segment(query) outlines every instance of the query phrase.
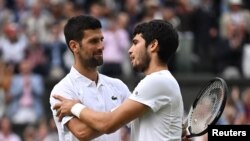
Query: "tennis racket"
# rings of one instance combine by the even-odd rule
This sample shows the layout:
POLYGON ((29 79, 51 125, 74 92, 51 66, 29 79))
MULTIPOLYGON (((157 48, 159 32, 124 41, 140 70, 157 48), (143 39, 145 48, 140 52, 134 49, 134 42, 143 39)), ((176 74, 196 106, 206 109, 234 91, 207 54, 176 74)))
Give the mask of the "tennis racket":
POLYGON ((208 131, 208 125, 212 125, 216 124, 216 123, 220 117, 224 109, 226 102, 228 92, 228 88, 226 83, 222 78, 216 77, 209 81, 201 90, 194 101, 190 109, 187 117, 184 121, 184 129, 185 127, 187 132, 186 136, 187 138, 191 138, 196 136, 200 136, 204 134, 208 131))

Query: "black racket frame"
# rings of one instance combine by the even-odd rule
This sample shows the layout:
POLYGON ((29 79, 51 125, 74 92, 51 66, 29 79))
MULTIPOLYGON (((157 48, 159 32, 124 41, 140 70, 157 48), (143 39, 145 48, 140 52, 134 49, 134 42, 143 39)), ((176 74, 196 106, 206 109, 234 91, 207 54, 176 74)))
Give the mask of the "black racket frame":
MULTIPOLYGON (((212 125, 216 124, 224 110, 226 103, 227 97, 228 91, 229 93, 228 87, 224 79, 223 79, 219 77, 216 77, 212 79, 203 87, 202 88, 197 96, 194 101, 191 108, 192 110, 190 112, 194 110, 197 105, 198 102, 201 97, 203 96, 204 92, 207 88, 208 87, 214 82, 216 81, 220 81, 222 84, 222 86, 224 90, 224 96, 221 107, 220 108, 216 116, 212 122, 209 124, 212 125)), ((196 136, 200 136, 204 134, 208 131, 208 127, 203 131, 197 134, 195 134, 191 133, 191 126, 189 126, 188 129, 190 133, 190 135, 187 135, 187 138, 195 137, 196 136)), ((189 118, 188 116, 188 120, 190 120, 189 118)))

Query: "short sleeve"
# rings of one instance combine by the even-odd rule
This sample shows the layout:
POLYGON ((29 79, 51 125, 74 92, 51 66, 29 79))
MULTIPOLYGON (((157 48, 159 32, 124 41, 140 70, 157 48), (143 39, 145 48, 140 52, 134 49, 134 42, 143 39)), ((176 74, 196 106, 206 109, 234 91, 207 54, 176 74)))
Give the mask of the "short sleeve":
POLYGON ((170 98, 168 95, 169 92, 168 89, 169 86, 165 83, 167 83, 165 79, 163 79, 159 76, 155 75, 151 76, 148 76, 143 79, 138 85, 130 96, 129 99, 139 102, 146 105, 151 108, 154 112, 158 111, 163 105, 165 105, 170 102, 170 98))
MULTIPOLYGON (((71 90, 68 88, 66 87, 68 86, 62 87, 62 85, 56 85, 53 89, 50 96, 50 102, 52 113, 54 118, 57 119, 56 114, 56 110, 53 109, 54 105, 59 102, 59 101, 53 98, 53 94, 54 95, 56 94, 68 99, 74 99, 72 90, 71 90)), ((65 130, 65 128, 64 127, 67 122, 73 118, 73 116, 65 116, 62 120, 62 122, 60 122, 60 126, 65 130)))

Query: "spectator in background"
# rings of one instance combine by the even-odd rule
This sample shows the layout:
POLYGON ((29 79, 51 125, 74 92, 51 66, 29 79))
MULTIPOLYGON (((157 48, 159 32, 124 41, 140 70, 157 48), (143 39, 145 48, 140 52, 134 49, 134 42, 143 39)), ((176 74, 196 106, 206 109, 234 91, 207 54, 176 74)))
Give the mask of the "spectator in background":
POLYGON ((225 108, 221 117, 217 124, 224 125, 234 125, 235 123, 236 115, 237 113, 236 108, 234 104, 231 100, 228 100, 226 104, 225 108))
POLYGON ((63 0, 64 1, 60 0, 53 0, 51 1, 50 2, 50 8, 49 6, 50 15, 52 16, 53 20, 52 22, 56 22, 64 20, 65 16, 64 14, 63 16, 63 10, 62 8, 65 1, 63 0))
POLYGON ((249 125, 250 123, 250 87, 248 87, 243 91, 242 95, 242 99, 244 107, 244 110, 246 114, 246 123, 244 123, 249 125))
POLYGON ((0 118, 0 141, 21 141, 21 137, 17 134, 12 131, 12 126, 10 121, 8 117, 4 116, 5 117, 0 118))
POLYGON ((176 30, 178 26, 179 27, 181 23, 180 24, 180 19, 176 14, 175 7, 175 3, 173 2, 168 2, 164 3, 164 4, 162 8, 162 18, 167 21, 171 23, 176 30))
POLYGON ((231 94, 230 96, 230 100, 232 100, 232 101, 235 105, 236 108, 239 113, 240 114, 236 114, 239 115, 243 113, 244 113, 244 107, 241 97, 241 92, 239 86, 232 86, 231 94))
POLYGON ((2 57, 3 61, 7 64, 13 65, 15 70, 16 73, 18 69, 17 67, 18 65, 22 60, 25 56, 25 50, 27 46, 27 37, 21 32, 20 31, 19 25, 15 23, 6 23, 4 26, 4 35, 1 39, 0 37, 0 49, 2 53, 2 57))
POLYGON ((48 133, 45 138, 44 141, 59 141, 57 129, 55 122, 53 118, 50 118, 49 120, 48 133))
POLYGON ((103 74, 111 77, 122 78, 124 73, 123 69, 123 65, 126 59, 128 59, 128 56, 126 56, 126 53, 128 49, 130 44, 129 35, 127 31, 120 25, 119 24, 121 19, 118 18, 119 15, 116 16, 112 15, 111 16, 108 21, 109 21, 108 27, 107 29, 103 31, 103 36, 105 37, 104 44, 105 48, 103 52, 103 58, 104 62, 101 68, 101 73, 103 74))
POLYGON ((20 23, 26 19, 28 15, 28 9, 29 11, 28 7, 27 2, 26 0, 12 0, 14 1, 13 5, 14 4, 13 10, 14 16, 14 22, 19 23, 20 23))
POLYGON ((161 5, 160 4, 159 0, 145 0, 143 1, 142 16, 142 22, 151 21, 149 20, 156 19, 162 19, 161 5))
MULTIPOLYGON (((43 78, 39 75, 32 73, 32 65, 30 61, 31 60, 24 60, 19 64, 20 74, 13 75, 13 77, 10 89, 10 94, 11 98, 7 112, 7 115, 15 125, 22 125, 26 126, 28 124, 36 124, 41 118, 45 116, 44 114, 43 103, 41 102, 44 90, 44 85, 43 78)), ((22 129, 18 129, 22 131, 24 130, 22 129)))
POLYGON ((24 141, 36 141, 37 137, 36 136, 37 131, 34 125, 29 125, 25 127, 22 132, 22 137, 24 141))
POLYGON ((58 21, 58 22, 53 23, 50 28, 50 32, 47 38, 48 38, 48 42, 46 45, 46 54, 48 54, 49 63, 50 67, 49 76, 52 80, 57 80, 63 77, 68 70, 66 66, 63 58, 65 53, 67 49, 67 46, 63 37, 63 26, 62 22, 58 21))
POLYGON ((227 125, 238 125, 245 124, 246 122, 246 112, 244 110, 244 105, 241 99, 240 94, 240 90, 238 86, 232 86, 231 94, 230 94, 228 99, 223 113, 221 117, 218 122, 218 124, 227 125))
MULTIPOLYGON (((7 0, 0 0, 0 31, 2 31, 1 27, 5 24, 3 23, 14 21, 14 18, 13 11, 12 11, 6 7, 6 3, 5 1, 7 0)), ((2 33, 3 32, 0 32, 0 37, 2 33)))
POLYGON ((169 20, 178 31, 180 43, 178 51, 175 57, 174 58, 174 62, 176 63, 171 63, 171 67, 172 65, 173 67, 172 71, 185 72, 191 72, 193 69, 193 64, 192 64, 194 59, 193 50, 193 34, 191 31, 191 20, 192 10, 193 10, 187 0, 179 0, 175 1, 171 0, 173 1, 166 1, 164 4, 164 19, 169 20))
POLYGON ((191 23, 192 27, 192 31, 194 34, 194 52, 198 58, 196 59, 198 59, 195 63, 195 67, 196 71, 203 72, 215 72, 216 68, 214 61, 214 59, 216 55, 216 51, 213 50, 218 50, 217 40, 216 39, 218 35, 217 15, 215 13, 214 5, 213 0, 202 0, 201 4, 196 8, 194 10, 192 14, 192 18, 191 23))
MULTIPOLYGON (((44 141, 46 137, 49 133, 47 121, 45 119, 41 119, 38 124, 36 132, 36 136, 35 136, 37 141, 44 141)), ((56 141, 58 141, 57 139, 56 141)))
POLYGON ((52 16, 46 12, 43 8, 43 6, 41 2, 37 1, 38 2, 35 2, 27 13, 28 16, 22 21, 21 22, 22 25, 24 25, 26 33, 29 34, 35 33, 37 34, 36 38, 38 38, 38 41, 41 42, 47 42, 47 39, 49 31, 48 26, 50 25, 53 20, 52 16))
POLYGON ((142 14, 142 7, 143 7, 141 3, 140 4, 140 0, 127 0, 123 1, 120 1, 121 5, 121 11, 124 11, 129 17, 129 21, 127 29, 127 30, 129 33, 131 39, 133 35, 132 35, 135 24, 137 24, 140 20, 141 22, 142 14))
POLYGON ((65 17, 65 19, 68 19, 74 16, 79 15, 84 13, 84 12, 79 5, 74 4, 72 1, 66 1, 63 5, 63 14, 65 17))
POLYGON ((7 66, 1 59, 1 56, 0 59, 0 118, 5 114, 6 108, 8 103, 10 99, 9 91, 13 73, 13 68, 11 66, 7 66))
POLYGON ((243 46, 246 42, 246 39, 250 32, 250 11, 243 8, 243 4, 241 0, 230 0, 228 1, 229 11, 227 12, 222 14, 220 24, 220 33, 222 37, 222 39, 226 41, 227 43, 227 48, 225 48, 224 53, 225 58, 223 58, 226 63, 224 69, 228 69, 227 68, 232 66, 236 68, 241 75, 242 73, 242 50, 243 46))
MULTIPOLYGON (((180 21, 179 25, 176 26, 177 30, 183 34, 187 34, 186 33, 191 31, 192 27, 192 15, 194 11, 194 9, 189 2, 189 0, 180 0, 174 1, 172 0, 172 2, 165 2, 165 5, 168 5, 174 8, 176 15, 179 19, 180 21)), ((205 3, 204 5, 205 5, 210 8, 210 4, 205 3)), ((208 10, 207 8, 206 10, 208 10)))
POLYGON ((49 72, 49 68, 48 55, 46 53, 46 49, 44 44, 42 44, 38 38, 38 36, 36 32, 28 35, 28 45, 26 49, 25 56, 25 58, 31 61, 32 68, 33 72, 39 74, 43 76, 47 76, 48 72, 49 72))
POLYGON ((109 20, 108 21, 107 15, 109 15, 111 11, 108 10, 105 2, 100 0, 96 0, 98 1, 94 1, 90 4, 89 11, 89 15, 90 15, 100 20, 100 21, 102 25, 102 29, 105 30, 108 28, 109 20))

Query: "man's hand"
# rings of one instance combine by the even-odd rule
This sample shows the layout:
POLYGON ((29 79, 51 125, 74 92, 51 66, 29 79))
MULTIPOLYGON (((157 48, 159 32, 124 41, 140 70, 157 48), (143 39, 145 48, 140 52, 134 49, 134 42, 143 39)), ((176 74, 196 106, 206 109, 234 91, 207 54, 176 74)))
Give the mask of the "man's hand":
POLYGON ((73 100, 67 99, 63 97, 58 95, 54 95, 53 97, 61 102, 56 104, 55 104, 53 108, 57 112, 56 115, 59 119, 60 122, 64 116, 67 116, 72 115, 71 110, 71 109, 75 104, 81 102, 78 100, 73 100))
POLYGON ((182 124, 182 141, 191 141, 191 139, 187 137, 188 133, 187 129, 186 131, 187 125, 186 124, 182 124))

